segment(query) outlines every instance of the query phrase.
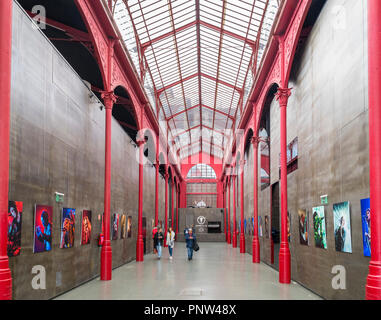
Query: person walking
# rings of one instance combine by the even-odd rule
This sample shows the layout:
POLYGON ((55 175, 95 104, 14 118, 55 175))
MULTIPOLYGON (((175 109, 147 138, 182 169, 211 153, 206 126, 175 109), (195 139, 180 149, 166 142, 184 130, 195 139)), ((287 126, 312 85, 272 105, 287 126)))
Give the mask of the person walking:
POLYGON ((162 249, 164 236, 162 230, 162 228, 159 228, 158 232, 156 233, 154 237, 156 242, 156 247, 158 255, 158 259, 160 259, 162 254, 162 249))
POLYGON ((158 231, 158 226, 155 226, 152 231, 153 247, 153 253, 156 254, 157 252, 157 248, 156 250, 157 244, 157 243, 155 239, 155 235, 158 231))
POLYGON ((169 259, 173 259, 172 255, 173 253, 174 244, 175 238, 175 233, 172 229, 172 227, 170 227, 167 233, 166 242, 167 247, 168 245, 169 255, 169 259))
POLYGON ((191 227, 185 237, 186 241, 186 245, 188 256, 188 261, 192 260, 193 254, 193 248, 196 241, 196 237, 191 227))

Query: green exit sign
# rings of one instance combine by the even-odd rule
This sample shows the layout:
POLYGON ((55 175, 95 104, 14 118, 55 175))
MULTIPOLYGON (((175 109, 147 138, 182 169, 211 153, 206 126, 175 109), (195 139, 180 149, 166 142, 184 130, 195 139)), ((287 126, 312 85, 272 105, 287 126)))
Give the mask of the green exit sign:
POLYGON ((321 198, 321 204, 324 204, 322 205, 327 204, 328 204, 328 195, 323 195, 319 198, 321 198))
POLYGON ((57 203, 63 203, 64 199, 64 194, 56 192, 55 195, 55 199, 57 203))

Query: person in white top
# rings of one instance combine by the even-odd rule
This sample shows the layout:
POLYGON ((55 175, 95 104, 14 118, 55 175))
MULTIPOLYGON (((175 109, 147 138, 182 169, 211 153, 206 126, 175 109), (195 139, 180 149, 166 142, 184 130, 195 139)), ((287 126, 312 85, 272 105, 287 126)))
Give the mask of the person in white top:
POLYGON ((169 255, 170 255, 169 259, 172 259, 173 250, 174 246, 175 237, 175 233, 172 229, 171 227, 170 227, 167 233, 166 241, 166 245, 168 246, 169 251, 169 255))

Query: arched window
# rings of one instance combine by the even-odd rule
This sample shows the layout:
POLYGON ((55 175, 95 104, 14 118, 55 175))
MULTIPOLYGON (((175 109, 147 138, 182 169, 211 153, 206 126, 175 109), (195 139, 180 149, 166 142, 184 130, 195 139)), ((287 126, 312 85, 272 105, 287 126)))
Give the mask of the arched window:
POLYGON ((210 166, 206 164, 197 164, 190 169, 187 175, 187 179, 217 179, 216 174, 213 168, 210 166))
POLYGON ((261 188, 262 190, 269 186, 270 184, 270 154, 269 141, 269 137, 267 132, 265 128, 261 128, 259 132, 259 136, 261 140, 260 145, 260 155, 261 177, 261 188))

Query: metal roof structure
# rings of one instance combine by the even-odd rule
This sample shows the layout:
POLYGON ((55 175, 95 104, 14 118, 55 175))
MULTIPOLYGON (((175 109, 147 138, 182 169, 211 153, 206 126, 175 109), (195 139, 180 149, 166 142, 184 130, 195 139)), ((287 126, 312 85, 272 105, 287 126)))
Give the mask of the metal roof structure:
POLYGON ((122 0, 114 0, 113 10, 114 16, 151 103, 156 113, 163 132, 168 132, 168 142, 172 141, 176 152, 181 159, 195 153, 204 152, 222 158, 232 131, 238 124, 256 73, 261 61, 281 0, 122 0))

